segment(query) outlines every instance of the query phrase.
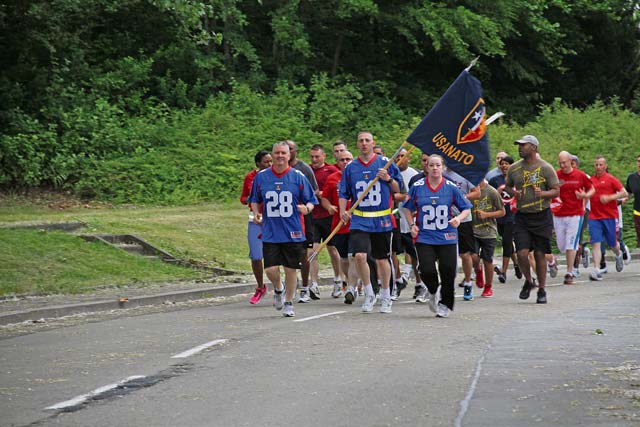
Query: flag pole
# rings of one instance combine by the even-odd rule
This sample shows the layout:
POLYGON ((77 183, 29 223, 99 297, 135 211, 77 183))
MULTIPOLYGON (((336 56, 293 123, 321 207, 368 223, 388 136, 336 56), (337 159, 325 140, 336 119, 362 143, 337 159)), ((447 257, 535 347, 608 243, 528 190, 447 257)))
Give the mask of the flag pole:
POLYGON ((475 58, 470 62, 470 64, 465 69, 465 71, 469 72, 472 67, 476 65, 480 57, 479 56, 475 58))
MULTIPOLYGON (((333 229, 331 233, 309 257, 307 261, 309 262, 313 261, 326 246, 328 243, 335 235, 346 223, 345 221, 341 219, 337 226, 333 229)), ((382 169, 387 170, 396 160, 399 161, 410 154, 409 153, 416 148, 414 145, 410 145, 406 152, 401 154, 400 153, 408 143, 405 140, 402 144, 384 166, 382 169)), ((351 215, 353 212, 366 196, 374 185, 379 181, 379 177, 376 176, 368 185, 360 196, 347 212, 351 215)))

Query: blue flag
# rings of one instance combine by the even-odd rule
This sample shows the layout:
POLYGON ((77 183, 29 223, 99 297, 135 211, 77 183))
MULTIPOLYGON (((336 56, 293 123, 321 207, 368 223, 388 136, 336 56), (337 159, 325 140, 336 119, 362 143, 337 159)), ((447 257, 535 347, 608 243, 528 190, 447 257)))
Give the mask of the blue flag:
POLYGON ((465 69, 432 108, 406 140, 427 154, 440 154, 445 160, 447 167, 468 180, 474 185, 478 185, 486 175, 490 164, 490 159, 487 135, 486 114, 480 81, 474 77, 465 69))

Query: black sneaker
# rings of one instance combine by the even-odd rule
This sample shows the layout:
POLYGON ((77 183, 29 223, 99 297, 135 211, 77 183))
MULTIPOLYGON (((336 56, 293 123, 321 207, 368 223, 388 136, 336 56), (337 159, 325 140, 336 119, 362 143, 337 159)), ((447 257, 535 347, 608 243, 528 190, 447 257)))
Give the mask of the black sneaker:
POLYGON ((506 273, 502 273, 499 268, 500 267, 494 266, 494 271, 497 275, 498 279, 500 283, 505 283, 506 281, 506 273))
POLYGON ((514 265, 514 269, 515 273, 517 279, 521 280, 523 276, 521 271, 518 265, 514 265))
POLYGON ((419 296, 422 290, 422 286, 421 285, 419 286, 415 286, 415 290, 413 295, 412 298, 415 299, 419 296))
POLYGON ((464 288, 463 287, 465 286, 465 282, 463 278, 463 282, 462 280, 458 285, 458 287, 464 288))
POLYGON ((547 302, 546 293, 545 289, 538 289, 537 294, 537 298, 536 303, 539 304, 546 304, 547 302))
POLYGON ((398 295, 400 295, 400 292, 406 288, 408 284, 407 280, 403 277, 402 277, 400 281, 396 281, 397 291, 398 289, 398 295))
POLYGON ((534 287, 534 284, 529 282, 525 280, 525 282, 519 295, 519 299, 525 300, 529 298, 531 291, 534 287))
POLYGON ((355 301, 356 297, 352 291, 348 289, 345 293, 344 296, 344 303, 347 304, 351 304, 355 301))

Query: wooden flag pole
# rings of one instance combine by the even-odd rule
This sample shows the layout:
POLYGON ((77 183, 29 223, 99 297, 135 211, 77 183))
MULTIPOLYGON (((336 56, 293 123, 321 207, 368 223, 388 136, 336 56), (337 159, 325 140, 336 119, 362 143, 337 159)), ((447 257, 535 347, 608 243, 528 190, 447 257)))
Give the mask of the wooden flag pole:
MULTIPOLYGON (((330 234, 308 258, 308 262, 313 261, 326 246, 339 230, 342 227, 347 223, 342 219, 339 224, 334 228, 330 234)), ((382 169, 387 170, 394 161, 400 160, 416 148, 415 146, 411 145, 407 150, 407 152, 400 155, 401 150, 403 150, 408 143, 405 141, 396 151, 382 169)), ((348 211, 351 215, 353 212, 366 196, 374 185, 379 181, 379 177, 376 176, 368 185, 360 196, 348 211)))

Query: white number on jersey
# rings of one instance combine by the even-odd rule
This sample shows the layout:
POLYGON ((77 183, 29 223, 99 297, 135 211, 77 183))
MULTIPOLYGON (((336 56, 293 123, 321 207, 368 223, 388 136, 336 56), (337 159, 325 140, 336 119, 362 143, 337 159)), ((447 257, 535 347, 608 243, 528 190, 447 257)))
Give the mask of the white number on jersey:
POLYGON ((434 205, 426 205, 421 208, 424 213, 422 220, 423 229, 430 230, 442 230, 448 228, 448 207, 444 205, 432 206, 434 205))
POLYGON ((267 216, 272 218, 277 217, 289 217, 293 215, 294 207, 292 203, 293 199, 292 193, 288 191, 283 191, 279 193, 275 191, 267 191, 265 195, 265 208, 267 216))
MULTIPOLYGON (((379 182, 376 182, 368 193, 359 205, 359 206, 364 207, 372 207, 379 206, 382 201, 381 187, 379 182)), ((358 200, 368 185, 367 181, 357 181, 355 185, 357 193, 358 200)))

